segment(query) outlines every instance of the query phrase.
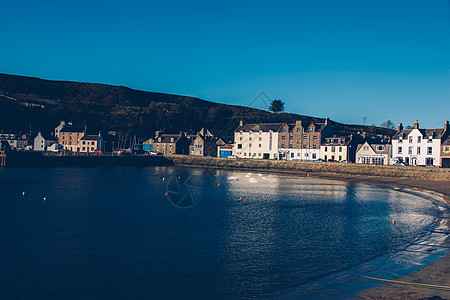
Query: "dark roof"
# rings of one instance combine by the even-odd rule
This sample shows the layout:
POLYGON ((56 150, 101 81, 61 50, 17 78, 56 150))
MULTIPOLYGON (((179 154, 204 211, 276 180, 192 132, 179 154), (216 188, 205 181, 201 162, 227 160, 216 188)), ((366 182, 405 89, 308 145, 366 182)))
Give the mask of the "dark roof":
POLYGON ((68 125, 70 126, 65 126, 59 131, 62 132, 74 133, 77 132, 83 132, 85 131, 85 127, 83 126, 76 126, 68 125))
POLYGON ((340 136, 336 137, 329 137, 325 138, 325 142, 320 145, 326 146, 329 146, 344 145, 344 146, 349 144, 350 143, 352 139, 348 136, 340 136), (341 143, 338 142, 339 138, 341 141, 341 143), (336 142, 333 141, 337 140, 336 141, 336 142), (332 141, 334 142, 331 142, 332 141))
MULTIPOLYGON (((50 140, 57 141, 56 137, 49 134, 41 133, 40 133, 42 137, 46 140, 50 140)), ((39 134, 36 136, 37 137, 39 134)))
POLYGON ((220 146, 220 149, 233 149, 234 145, 232 144, 227 144, 220 146))
POLYGON ((450 145, 450 134, 442 143, 442 145, 450 145))
POLYGON ((158 143, 175 143, 179 140, 181 136, 178 134, 161 134, 161 135, 155 138, 155 142, 158 143), (173 137, 174 141, 172 142, 171 140, 173 137), (160 139, 162 140, 159 140, 160 139))
POLYGON ((99 137, 99 135, 86 135, 82 137, 81 140, 88 140, 97 141, 99 137))
POLYGON ((263 123, 259 124, 244 124, 243 126, 239 126, 236 130, 236 132, 242 131, 247 132, 251 131, 254 132, 260 132, 258 131, 267 132, 271 131, 275 132, 279 131, 284 124, 285 123, 263 123))
MULTIPOLYGON (((430 129, 419 129, 420 132, 425 139, 431 135, 433 138, 437 138, 441 137, 444 132, 444 129, 442 128, 432 128, 430 129)), ((398 140, 401 136, 404 139, 411 133, 413 129, 404 129, 400 132, 398 132, 394 135, 393 139, 394 139, 398 140)))

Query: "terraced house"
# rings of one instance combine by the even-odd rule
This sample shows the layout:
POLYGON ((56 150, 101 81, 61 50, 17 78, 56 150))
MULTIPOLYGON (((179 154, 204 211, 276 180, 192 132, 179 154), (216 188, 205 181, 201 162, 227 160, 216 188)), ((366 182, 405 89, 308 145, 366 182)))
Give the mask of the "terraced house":
POLYGON ((285 123, 272 123, 250 124, 243 124, 243 121, 240 121, 240 126, 234 131, 234 140, 233 153, 236 157, 241 158, 270 159, 278 159, 278 149, 279 133, 284 124, 285 123))
POLYGON ((445 142, 449 134, 448 121, 446 121, 443 128, 421 129, 417 120, 416 120, 412 129, 404 129, 400 122, 397 133, 394 136, 392 140, 392 156, 395 163, 400 161, 410 165, 435 166, 442 166, 441 155, 441 147, 445 142))
POLYGON ((279 134, 278 145, 279 159, 290 160, 310 160, 308 161, 319 159, 320 155, 320 146, 325 140, 325 138, 331 136, 333 133, 333 129, 329 123, 329 119, 327 117, 323 123, 317 122, 311 122, 308 126, 303 126, 302 121, 298 121, 294 124, 284 124, 280 130, 279 134))
POLYGON ((81 150, 80 140, 83 138, 86 132, 86 126, 76 126, 69 124, 68 125, 64 125, 62 129, 59 130, 59 136, 58 141, 64 150, 75 152, 80 152, 81 150))

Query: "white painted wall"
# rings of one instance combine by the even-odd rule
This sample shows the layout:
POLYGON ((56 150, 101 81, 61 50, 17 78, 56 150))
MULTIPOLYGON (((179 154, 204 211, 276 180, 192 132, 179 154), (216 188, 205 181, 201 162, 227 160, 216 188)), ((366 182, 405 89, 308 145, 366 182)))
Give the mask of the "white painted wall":
POLYGON ((421 132, 417 129, 413 129, 406 138, 397 140, 398 139, 392 139, 392 156, 394 159, 400 157, 405 161, 409 161, 409 165, 426 165, 426 158, 433 158, 433 166, 440 166, 440 154, 441 140, 436 138, 432 139, 430 143, 427 136, 423 137, 421 132), (403 148, 402 149, 401 153, 399 153, 399 147, 403 148), (429 154, 428 149, 431 148, 431 154, 429 154), (410 151, 408 150, 412 147, 410 151), (420 138, 420 143, 419 140, 419 136, 420 138), (417 150, 420 149, 420 152, 417 150))
POLYGON ((235 132, 234 138, 234 142, 233 155, 239 158, 249 158, 262 159, 265 153, 269 154, 271 160, 278 156, 278 132, 271 132, 235 132))

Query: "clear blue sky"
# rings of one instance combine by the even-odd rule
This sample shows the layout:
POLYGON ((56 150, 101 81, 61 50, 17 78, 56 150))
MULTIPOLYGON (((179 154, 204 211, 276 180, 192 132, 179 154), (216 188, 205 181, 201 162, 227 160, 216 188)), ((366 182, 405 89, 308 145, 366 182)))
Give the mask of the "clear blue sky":
POLYGON ((262 91, 273 99, 283 99, 289 112, 334 119, 341 122, 359 124, 367 117, 367 124, 378 124, 389 119, 396 123, 413 124, 416 118, 422 127, 442 127, 445 120, 450 120, 450 0, 391 0, 363 1, 359 0, 257 1, 111 1, 0 0, 1 8, 0 27, 0 72, 59 80, 67 80, 124 85, 136 89, 195 96, 203 99, 230 104, 247 105, 262 91))

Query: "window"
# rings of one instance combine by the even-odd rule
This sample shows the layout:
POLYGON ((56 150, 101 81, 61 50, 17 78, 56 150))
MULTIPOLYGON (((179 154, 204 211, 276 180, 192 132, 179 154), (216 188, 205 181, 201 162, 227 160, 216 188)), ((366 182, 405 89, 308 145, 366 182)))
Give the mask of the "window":
POLYGON ((413 137, 411 135, 409 138, 409 143, 412 143, 413 137))
POLYGON ((291 144, 289 144, 289 148, 293 148, 293 145, 291 144))
POLYGON ((405 157, 405 163, 409 165, 409 157, 405 157))
POLYGON ((317 145, 315 144, 313 144, 313 149, 316 149, 317 147, 317 145))
POLYGON ((284 130, 284 132, 288 132, 288 127, 285 127, 284 130))
POLYGON ((314 127, 310 127, 310 132, 314 132, 315 130, 315 128, 314 127))
POLYGON ((312 155, 312 159, 316 159, 316 153, 313 153, 312 155))
POLYGON ((305 134, 303 137, 304 142, 305 141, 307 140, 307 136, 305 134))
POLYGON ((242 137, 240 137, 240 141, 242 141, 242 137))
POLYGON ((428 142, 428 143, 432 143, 433 141, 432 137, 429 137, 428 142))
POLYGON ((289 140, 293 140, 293 136, 291 134, 289 137, 289 140))
POLYGON ((306 149, 307 148, 305 143, 303 146, 303 149, 306 149))
POLYGON ((450 147, 446 146, 445 149, 446 152, 449 152, 450 151, 450 147))
POLYGON ((249 137, 249 141, 253 140, 252 139, 252 137, 249 137))
POLYGON ((91 147, 91 151, 94 151, 94 147, 91 147))
POLYGON ((300 128, 297 128, 296 131, 298 133, 300 133, 300 128))
POLYGON ((325 147, 324 150, 327 151, 327 147, 325 147))
POLYGON ((408 146, 408 154, 412 154, 412 148, 414 148, 410 146, 409 148, 408 146))
POLYGON ((334 152, 335 152, 335 146, 333 146, 331 151, 334 152))
POLYGON ((83 140, 82 145, 85 145, 85 141, 84 142, 83 140))
POLYGON ((324 158, 325 161, 327 161, 327 155, 325 155, 324 158))
POLYGON ((398 154, 402 154, 402 147, 398 147, 398 154))
POLYGON ((297 157, 301 156, 300 155, 299 151, 297 154, 297 157))
POLYGON ((262 137, 259 137, 259 141, 262 141, 262 137))
POLYGON ((85 151, 85 147, 82 147, 82 151, 85 151))
POLYGON ((242 149, 242 144, 238 144, 238 149, 242 149))
POLYGON ((246 153, 244 151, 244 156, 246 156, 246 153))
POLYGON ((263 147, 262 146, 262 144, 259 144, 259 148, 263 147))
POLYGON ((317 136, 315 134, 313 137, 314 142, 315 141, 317 140, 317 136))
POLYGON ((342 147, 339 147, 339 152, 342 152, 342 147))
MULTIPOLYGON (((169 144, 170 149, 172 146, 172 144, 169 144)), ((199 146, 201 146, 200 144, 199 146)))
POLYGON ((294 153, 291 153, 290 157, 293 158, 294 158, 294 153))
POLYGON ((250 142, 249 145, 250 149, 252 146, 252 144, 250 142))
POLYGON ((282 139, 283 140, 285 140, 285 136, 283 134, 282 139))
POLYGON ((385 164, 384 163, 384 158, 380 156, 376 156, 378 157, 373 157, 372 160, 372 164, 381 165, 385 164))
POLYGON ((426 158, 426 165, 428 166, 432 166, 433 164, 433 158, 426 158))
POLYGON ((419 147, 417 147, 417 155, 420 155, 421 153, 421 148, 419 147))
POLYGON ((339 161, 343 160, 342 159, 342 156, 340 154, 339 156, 339 161))
POLYGON ((421 143, 422 137, 420 136, 417 137, 417 142, 420 143, 421 143))
POLYGON ((385 146, 383 145, 378 145, 376 148, 377 151, 384 151, 385 150, 385 146))
POLYGON ((161 138, 159 136, 158 141, 159 142, 161 142, 161 138))
POLYGON ((281 148, 285 148, 285 144, 283 144, 282 143, 281 148))
POLYGON ((428 155, 432 155, 432 147, 428 147, 427 152, 428 155))
POLYGON ((369 150, 369 145, 368 147, 367 145, 362 148, 365 150, 369 150))

